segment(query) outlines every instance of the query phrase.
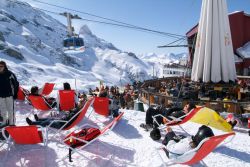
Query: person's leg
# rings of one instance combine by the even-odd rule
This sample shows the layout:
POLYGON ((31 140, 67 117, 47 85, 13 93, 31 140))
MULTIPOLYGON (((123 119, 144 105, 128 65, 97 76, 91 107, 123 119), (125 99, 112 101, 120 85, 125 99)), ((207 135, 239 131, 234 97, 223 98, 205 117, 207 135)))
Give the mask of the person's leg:
POLYGON ((117 117, 119 115, 119 111, 118 113, 119 109, 114 109, 116 110, 113 110, 112 116, 115 117, 117 117))
POLYGON ((11 97, 7 97, 6 99, 6 103, 8 114, 8 119, 9 125, 15 125, 15 117, 14 104, 14 100, 12 96, 11 97))
POLYGON ((155 111, 155 109, 151 107, 150 106, 146 112, 146 116, 145 120, 146 124, 148 124, 152 125, 153 123, 153 117, 152 119, 153 114, 155 111))
POLYGON ((170 140, 175 140, 173 139, 177 136, 176 135, 173 131, 171 131, 167 133, 163 141, 162 142, 163 145, 167 145, 170 140))
POLYGON ((30 120, 27 116, 26 121, 29 125, 40 125, 44 122, 42 121, 34 121, 30 120))
POLYGON ((6 103, 6 98, 1 98, 0 96, 0 105, 1 115, 3 120, 2 121, 2 125, 3 125, 7 124, 8 120, 7 122, 8 118, 8 111, 6 103))

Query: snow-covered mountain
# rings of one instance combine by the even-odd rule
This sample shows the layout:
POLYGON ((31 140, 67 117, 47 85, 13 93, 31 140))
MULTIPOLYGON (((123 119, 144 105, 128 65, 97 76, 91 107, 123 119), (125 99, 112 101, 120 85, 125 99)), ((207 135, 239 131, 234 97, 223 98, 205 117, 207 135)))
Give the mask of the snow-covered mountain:
POLYGON ((181 63, 182 65, 187 63, 187 57, 188 57, 187 53, 176 54, 172 53, 166 54, 162 54, 158 55, 154 53, 148 53, 146 54, 142 54, 137 56, 143 61, 151 66, 151 71, 149 71, 150 74, 154 76, 161 77, 163 76, 163 66, 167 64, 174 63, 181 63), (154 75, 153 73, 154 71, 154 75))
POLYGON ((144 80, 150 78, 151 71, 153 63, 175 61, 175 55, 160 55, 150 54, 146 55, 140 59, 133 53, 122 51, 114 46, 113 44, 99 38, 93 34, 87 25, 83 25, 79 33, 80 37, 84 38, 86 48, 85 52, 69 51, 65 53, 62 49, 62 40, 67 36, 66 26, 45 13, 37 9, 26 3, 15 0, 0 0, 0 58, 7 62, 9 67, 17 76, 22 85, 40 85, 46 82, 52 82, 59 83, 70 80, 74 81, 79 89, 85 89, 98 85, 100 80, 107 84, 123 85, 137 79, 144 80))

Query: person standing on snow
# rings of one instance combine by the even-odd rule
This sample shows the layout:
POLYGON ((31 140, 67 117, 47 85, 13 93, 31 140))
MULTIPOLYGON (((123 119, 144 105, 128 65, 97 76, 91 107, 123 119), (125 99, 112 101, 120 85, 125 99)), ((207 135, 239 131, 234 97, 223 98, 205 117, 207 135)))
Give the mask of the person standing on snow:
POLYGON ((0 124, 0 126, 13 125, 15 125, 15 120, 14 103, 14 99, 18 98, 17 97, 18 90, 19 86, 19 82, 18 82, 16 77, 14 73, 9 70, 8 69, 6 64, 4 61, 0 61, 0 113, 3 119, 2 124, 0 124))

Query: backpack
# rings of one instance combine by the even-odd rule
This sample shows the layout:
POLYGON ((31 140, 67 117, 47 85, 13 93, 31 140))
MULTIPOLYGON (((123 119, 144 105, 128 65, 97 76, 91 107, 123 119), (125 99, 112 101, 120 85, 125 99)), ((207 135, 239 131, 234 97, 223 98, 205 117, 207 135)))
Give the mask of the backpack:
POLYGON ((69 135, 64 138, 67 139, 65 142, 68 146, 69 145, 74 148, 81 146, 82 146, 86 143, 76 139, 72 138, 69 137, 71 136, 81 139, 81 140, 90 141, 92 140, 101 134, 100 130, 96 128, 84 128, 79 131, 73 132, 69 134, 69 135))

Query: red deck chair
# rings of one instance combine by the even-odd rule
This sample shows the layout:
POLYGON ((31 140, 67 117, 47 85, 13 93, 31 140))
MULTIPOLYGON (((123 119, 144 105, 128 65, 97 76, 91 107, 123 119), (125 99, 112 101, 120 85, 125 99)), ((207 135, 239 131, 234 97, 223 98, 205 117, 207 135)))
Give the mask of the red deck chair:
POLYGON ((73 90, 59 90, 59 110, 62 111, 69 111, 69 110, 74 108, 76 107, 75 96, 75 91, 73 90))
POLYGON ((81 122, 83 118, 84 118, 89 107, 93 104, 94 100, 94 98, 90 98, 85 104, 82 109, 79 110, 78 113, 75 114, 71 119, 67 121, 57 120, 52 121, 48 127, 49 128, 56 133, 54 134, 53 138, 54 137, 58 134, 60 134, 60 132, 64 130, 68 130, 75 126, 80 122, 81 122), (52 124, 56 122, 65 122, 65 123, 60 129, 56 129, 52 128, 51 127, 52 124))
MULTIPOLYGON (((78 128, 74 131, 67 135, 64 139, 63 143, 67 146, 73 150, 72 153, 73 154, 75 152, 79 153, 79 154, 84 156, 83 154, 78 151, 84 148, 92 143, 105 134, 109 131, 113 129, 118 122, 122 117, 124 113, 125 112, 122 112, 108 124, 101 129, 100 130, 100 134, 96 136, 92 139, 89 141, 83 140, 79 138, 70 135, 76 131, 78 131, 83 128, 88 127, 93 127, 98 129, 99 128, 88 124, 85 124, 78 128), (77 140, 83 143, 83 145, 75 148, 72 148, 70 144, 70 140, 73 140, 71 139, 77 140)), ((63 159, 67 158, 69 156, 65 156, 63 159)))
POLYGON ((19 87, 17 97, 18 100, 24 101, 25 100, 25 96, 26 98, 29 94, 29 91, 25 89, 20 86, 19 87))
MULTIPOLYGON (((194 149, 185 153, 185 154, 178 156, 177 158, 171 159, 167 162, 165 162, 163 157, 160 155, 164 163, 166 163, 166 165, 177 164, 192 165, 197 163, 200 161, 201 161, 218 146, 222 142, 228 137, 236 134, 233 132, 232 132, 225 134, 211 137, 205 139, 194 149)), ((203 163, 205 164, 204 161, 203 163)))
POLYGON ((47 111, 52 109, 52 107, 45 101, 44 97, 40 96, 29 95, 28 98, 34 108, 41 111, 47 111))
MULTIPOLYGON (((187 133, 181 126, 181 124, 183 124, 187 122, 202 108, 204 107, 198 107, 192 110, 187 114, 179 118, 174 118, 173 116, 173 120, 169 121, 162 127, 160 128, 162 129, 166 127, 167 126, 173 126, 178 125, 183 131, 187 133), (184 117, 185 117, 184 119, 180 119, 184 117)), ((158 115, 152 116, 154 122, 160 127, 160 125, 157 121, 156 117, 163 117, 163 119, 167 119, 167 118, 160 114, 156 114, 158 115)))
POLYGON ((93 104, 94 111, 98 114, 105 116, 108 116, 109 114, 109 98, 105 97, 95 97, 95 100, 93 104))
POLYGON ((24 92, 23 92, 21 87, 19 86, 18 92, 17 95, 17 99, 23 101, 25 100, 25 96, 24 92))
POLYGON ((31 125, 29 126, 10 126, 3 128, 3 133, 2 133, 6 140, 9 145, 11 137, 15 143, 18 144, 33 144, 44 143, 45 147, 47 144, 47 134, 46 129, 41 127, 42 126, 31 125), (6 137, 5 133, 5 130, 9 133, 10 137, 6 137))
POLYGON ((52 92, 55 85, 55 83, 45 83, 45 86, 44 84, 43 88, 41 92, 41 95, 47 96, 48 95, 52 92))

